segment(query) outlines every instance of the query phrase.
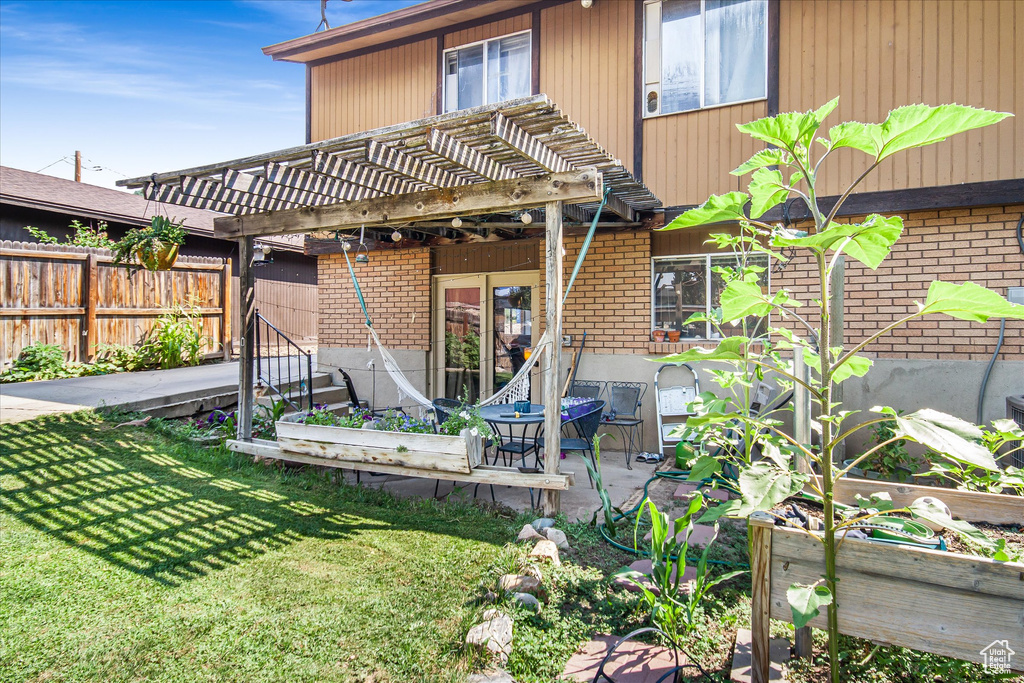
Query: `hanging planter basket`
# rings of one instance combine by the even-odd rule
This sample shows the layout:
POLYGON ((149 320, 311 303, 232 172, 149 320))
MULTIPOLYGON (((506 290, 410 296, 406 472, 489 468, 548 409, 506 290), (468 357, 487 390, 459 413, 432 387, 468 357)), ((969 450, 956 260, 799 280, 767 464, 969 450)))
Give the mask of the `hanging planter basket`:
POLYGON ((152 249, 140 249, 136 251, 136 257, 140 265, 151 271, 166 271, 171 269, 177 260, 180 245, 173 243, 166 244, 161 242, 155 242, 152 249))

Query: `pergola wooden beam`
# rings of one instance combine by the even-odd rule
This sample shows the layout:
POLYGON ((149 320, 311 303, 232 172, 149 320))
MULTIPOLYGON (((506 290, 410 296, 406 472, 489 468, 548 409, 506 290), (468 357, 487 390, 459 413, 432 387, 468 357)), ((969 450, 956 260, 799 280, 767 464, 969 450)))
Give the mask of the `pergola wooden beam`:
MULTIPOLYGON (((381 173, 377 170, 360 165, 333 154, 316 151, 313 155, 313 167, 316 172, 345 181, 370 190, 357 197, 351 197, 352 200, 384 195, 398 194, 415 190, 416 186, 403 179, 381 173)), ((338 197, 342 199, 349 199, 344 197, 338 197)))
POLYGON ((431 152, 473 172, 482 177, 492 180, 505 180, 521 176, 516 171, 500 164, 484 154, 436 129, 431 129, 427 142, 427 147, 431 152))
POLYGON ((492 136, 502 141, 533 162, 548 171, 555 172, 565 172, 574 168, 571 164, 543 143, 508 119, 500 113, 495 113, 491 120, 491 132, 492 136))
POLYGON ((273 162, 268 162, 265 166, 265 177, 269 182, 311 192, 315 194, 331 198, 335 202, 346 193, 345 182, 336 178, 273 162))
POLYGON ((485 213, 498 213, 544 206, 552 202, 578 203, 599 201, 604 192, 603 176, 595 168, 590 167, 536 177, 487 182, 455 188, 445 188, 404 194, 399 196, 379 197, 322 207, 308 207, 250 215, 215 218, 215 237, 238 238, 245 235, 260 236, 355 228, 367 224, 378 226, 485 213))
POLYGON ((269 182, 265 178, 229 169, 223 172, 223 186, 257 196, 270 198, 272 200, 285 203, 286 207, 306 205, 320 205, 336 201, 328 197, 315 193, 269 182))
POLYGON ((469 180, 453 174, 435 165, 404 153, 390 146, 371 139, 367 144, 366 153, 367 162, 434 187, 449 187, 470 184, 469 180))
POLYGON ((190 195, 183 192, 180 186, 155 183, 147 183, 143 188, 143 196, 149 200, 195 208, 235 214, 251 212, 255 211, 246 204, 233 201, 222 197, 237 199, 242 199, 241 193, 229 194, 233 191, 227 191, 219 196, 208 196, 200 194, 190 195))

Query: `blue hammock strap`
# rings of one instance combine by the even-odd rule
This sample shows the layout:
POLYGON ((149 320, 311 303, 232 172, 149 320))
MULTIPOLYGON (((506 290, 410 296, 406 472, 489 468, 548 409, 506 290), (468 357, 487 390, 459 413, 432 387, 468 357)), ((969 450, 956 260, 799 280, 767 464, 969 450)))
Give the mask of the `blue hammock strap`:
POLYGON ((364 314, 366 325, 372 328, 372 322, 369 316, 362 291, 357 279, 350 259, 347 251, 343 250, 347 265, 362 311, 364 314))
POLYGON ((600 204, 596 211, 587 234, 575 263, 574 268, 563 296, 562 305, 564 306, 572 287, 584 261, 590 245, 595 234, 600 215, 608 200, 610 193, 610 188, 605 191, 600 204))

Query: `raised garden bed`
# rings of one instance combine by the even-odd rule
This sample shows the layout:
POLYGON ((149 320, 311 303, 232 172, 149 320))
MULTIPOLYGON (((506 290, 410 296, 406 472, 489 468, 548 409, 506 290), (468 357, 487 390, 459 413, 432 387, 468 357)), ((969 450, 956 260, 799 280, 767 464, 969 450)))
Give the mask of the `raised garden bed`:
MULTIPOLYGON (((1000 562, 981 557, 850 538, 842 542, 837 554, 839 632, 850 636, 984 664, 984 650, 997 641, 1008 641, 1009 649, 1024 653, 1024 562, 1000 562)), ((752 593, 752 621, 754 660, 753 681, 768 681, 769 619, 793 620, 786 592, 792 584, 815 584, 825 572, 824 546, 801 530, 777 526, 769 515, 758 512, 750 518, 752 593)), ((955 517, 971 521, 1000 524, 1024 522, 1024 497, 974 493, 927 487, 845 479, 837 489, 837 501, 890 489, 895 504, 927 495, 942 498, 955 517)), ((809 625, 826 629, 824 609, 809 625)), ((1012 660, 1014 670, 1024 670, 1024 659, 1012 660)))

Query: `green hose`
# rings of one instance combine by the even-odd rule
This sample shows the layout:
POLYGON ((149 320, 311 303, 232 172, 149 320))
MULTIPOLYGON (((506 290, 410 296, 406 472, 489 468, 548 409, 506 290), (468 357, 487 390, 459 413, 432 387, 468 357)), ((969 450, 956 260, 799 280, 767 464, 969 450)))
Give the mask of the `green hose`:
MULTIPOLYGON (((629 518, 637 513, 648 496, 648 486, 657 479, 665 479, 684 482, 688 480, 690 471, 669 471, 667 472, 655 472, 653 476, 646 481, 643 488, 643 497, 637 505, 613 518, 615 522, 629 518)), ((698 484, 698 488, 706 485, 717 484, 717 488, 721 488, 736 494, 740 493, 732 480, 716 475, 701 480, 698 484)), ((602 536, 607 543, 620 550, 628 552, 639 557, 648 557, 649 553, 617 542, 608 535, 605 525, 600 525, 599 528, 602 536)), ((714 560, 709 559, 708 563, 722 566, 749 569, 749 564, 745 563, 714 560)), ((686 562, 695 564, 699 562, 699 558, 687 557, 686 562)), ((671 560, 678 560, 678 556, 672 556, 671 560)))

